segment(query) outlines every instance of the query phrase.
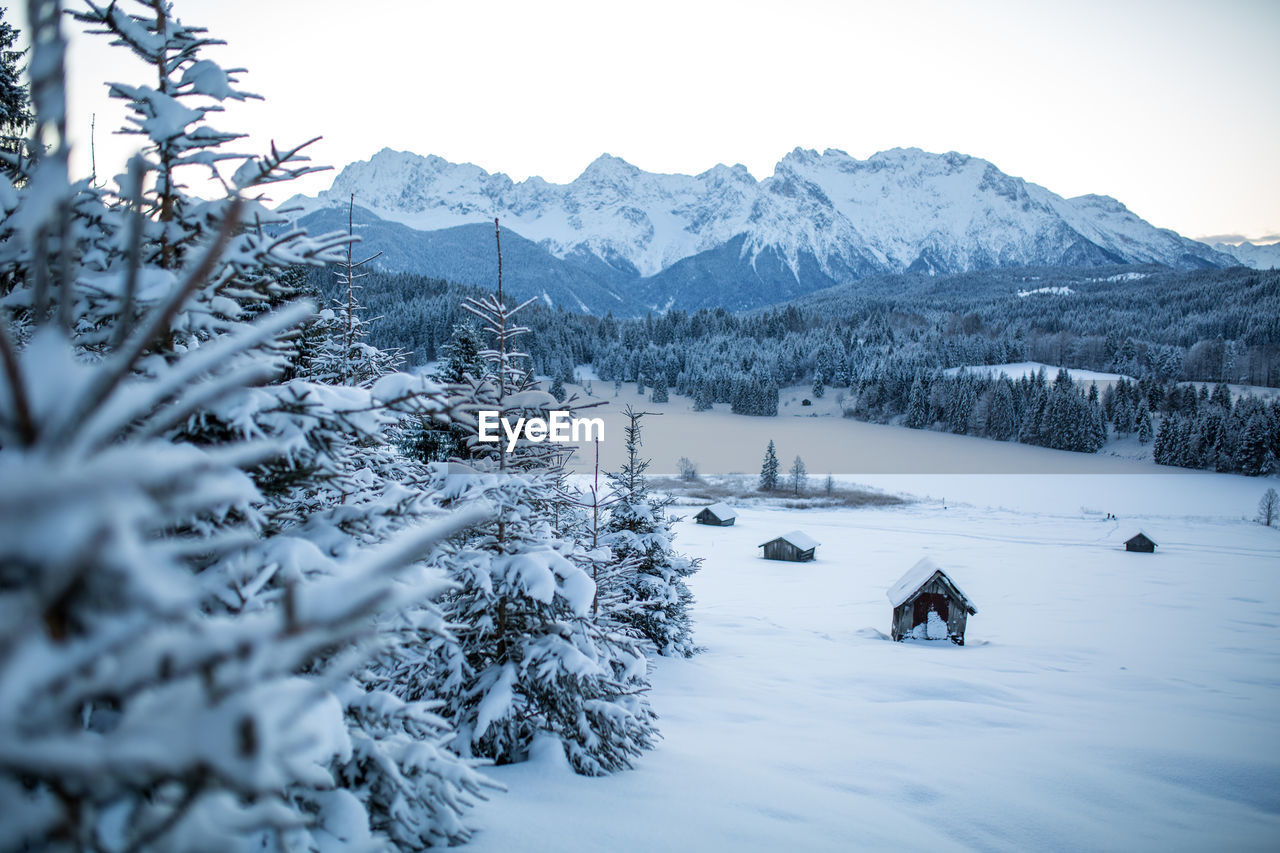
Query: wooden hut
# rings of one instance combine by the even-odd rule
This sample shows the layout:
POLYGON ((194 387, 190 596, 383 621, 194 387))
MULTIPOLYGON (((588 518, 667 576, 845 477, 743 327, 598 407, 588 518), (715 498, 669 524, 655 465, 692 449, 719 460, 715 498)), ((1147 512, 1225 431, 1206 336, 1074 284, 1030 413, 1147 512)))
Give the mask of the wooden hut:
POLYGON ((792 531, 769 541, 758 546, 764 548, 764 559, 802 562, 815 559, 815 550, 820 543, 800 531, 792 531))
POLYGON ((1126 551, 1148 553, 1153 553, 1156 547, 1156 543, 1143 533, 1139 532, 1125 542, 1126 551))
POLYGON ((977 612, 971 601, 946 573, 929 558, 925 556, 886 592, 893 608, 892 639, 897 642, 908 636, 923 639, 949 639, 958 645, 963 645, 967 616, 977 612), (937 618, 932 621, 932 632, 929 616, 934 612, 937 618))
POLYGON ((731 526, 735 523, 737 514, 732 508, 723 503, 715 503, 704 508, 695 515, 695 521, 700 524, 719 526, 731 526))

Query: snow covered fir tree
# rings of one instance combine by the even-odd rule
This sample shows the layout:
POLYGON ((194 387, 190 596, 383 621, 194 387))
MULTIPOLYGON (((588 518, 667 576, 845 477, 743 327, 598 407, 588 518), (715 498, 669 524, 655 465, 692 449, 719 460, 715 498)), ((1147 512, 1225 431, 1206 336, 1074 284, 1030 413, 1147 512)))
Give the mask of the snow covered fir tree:
POLYGON ((673 500, 651 492, 645 473, 651 462, 641 456, 643 412, 637 412, 629 406, 622 413, 627 419, 624 433, 626 460, 622 467, 608 475, 616 500, 610 507, 604 542, 610 546, 618 560, 634 564, 629 586, 631 605, 622 616, 635 634, 662 655, 690 657, 696 651, 689 610, 693 600, 685 580, 697 570, 699 561, 676 553, 672 543, 671 520, 667 511, 673 500))
POLYGON ((766 449, 758 485, 759 490, 765 492, 772 492, 778 488, 779 480, 779 463, 774 442, 770 440, 766 449))
MULTIPOLYGON (((573 506, 564 495, 561 453, 525 439, 512 449, 502 442, 486 445, 473 434, 466 443, 466 459, 434 464, 431 486, 448 504, 466 505, 480 501, 494 508, 494 520, 452 543, 442 564, 456 586, 441 602, 445 620, 456 628, 457 645, 430 642, 422 648, 422 660, 394 666, 387 673, 401 694, 411 698, 438 696, 442 714, 457 731, 452 745, 463 755, 482 757, 503 764, 526 759, 539 739, 560 743, 573 769, 592 776, 630 767, 631 760, 655 742, 654 716, 645 697, 648 688, 646 658, 635 641, 612 630, 599 611, 596 582, 583 567, 589 561, 580 542, 559 533, 572 525, 573 506)), ((573 407, 532 386, 517 340, 528 331, 512 319, 523 306, 509 307, 503 299, 500 250, 497 294, 465 303, 489 339, 489 347, 478 352, 479 368, 460 377, 469 383, 468 411, 491 409, 505 416, 544 415, 552 408, 573 407)))
POLYGON ((27 135, 33 119, 27 85, 23 79, 21 63, 24 54, 17 49, 18 32, 11 23, 0 18, 0 153, 6 155, 3 168, 13 179, 23 174, 18 162, 26 156, 28 139, 27 135))
POLYGON ((255 97, 204 52, 217 42, 158 0, 128 6, 82 4, 75 18, 135 57, 143 85, 112 83, 141 147, 126 173, 103 185, 70 177, 66 124, 64 12, 58 2, 31 3, 33 133, 28 152, 7 154, 0 227, 0 566, 0 849, 420 850, 469 838, 468 808, 494 788, 474 756, 517 761, 538 735, 550 737, 581 773, 621 770, 657 737, 637 641, 598 626, 593 581, 579 565, 582 549, 548 524, 556 480, 543 457, 475 458, 476 473, 459 478, 401 451, 414 424, 447 425, 479 399, 546 410, 509 353, 467 352, 464 330, 447 384, 396 371, 396 355, 368 344, 357 293, 358 268, 347 232, 308 237, 260 204, 263 190, 311 170, 299 147, 251 157, 229 150, 237 136, 209 126, 223 103, 255 97), (331 309, 306 302, 302 268, 332 265, 346 297, 331 309), (213 169, 224 181, 226 197, 209 201, 184 194, 185 175, 213 169), (481 580, 489 581, 474 601, 458 577, 481 580))

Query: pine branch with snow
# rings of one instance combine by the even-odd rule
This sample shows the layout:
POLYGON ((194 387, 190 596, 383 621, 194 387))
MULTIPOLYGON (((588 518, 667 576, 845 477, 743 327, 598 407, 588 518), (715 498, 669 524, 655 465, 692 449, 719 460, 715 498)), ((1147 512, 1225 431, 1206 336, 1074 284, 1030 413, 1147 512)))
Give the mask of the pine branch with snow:
POLYGON ((226 199, 198 203, 184 197, 172 170, 199 162, 227 138, 195 128, 209 110, 181 113, 172 101, 190 94, 226 99, 228 75, 198 56, 208 39, 173 20, 168 3, 149 3, 138 16, 91 5, 84 14, 162 70, 161 90, 129 90, 152 146, 110 193, 67 179, 59 3, 34 3, 34 97, 39 138, 52 143, 18 188, 1 185, 0 272, 9 283, 0 318, 0 526, 0 612, 0 804, 8 816, 2 847, 285 849, 419 847, 467 836, 459 815, 485 782, 442 745, 450 733, 419 703, 391 707, 369 677, 369 656, 387 641, 377 631, 411 606, 423 611, 448 588, 440 572, 412 566, 452 535, 486 517, 483 505, 445 513, 405 475, 389 436, 403 415, 442 415, 449 403, 435 384, 399 373, 374 377, 363 387, 335 387, 298 372, 292 342, 312 307, 283 304, 289 267, 329 259, 346 237, 311 239, 299 231, 268 232, 241 192, 296 172, 287 153, 243 161, 226 199))

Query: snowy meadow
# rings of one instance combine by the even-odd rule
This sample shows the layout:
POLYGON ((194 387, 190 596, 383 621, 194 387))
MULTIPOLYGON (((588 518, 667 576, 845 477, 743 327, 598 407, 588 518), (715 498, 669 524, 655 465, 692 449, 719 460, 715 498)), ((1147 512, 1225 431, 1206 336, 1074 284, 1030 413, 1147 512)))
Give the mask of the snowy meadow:
POLYGON ((1115 476, 885 477, 879 484, 946 489, 949 503, 927 499, 903 508, 817 511, 741 510, 733 528, 678 523, 678 542, 705 562, 691 582, 701 654, 690 660, 659 660, 652 683, 665 739, 633 772, 598 781, 575 778, 551 749, 527 764, 493 771, 510 792, 480 811, 486 827, 473 843, 476 850, 783 850, 886 849, 909 837, 916 849, 1271 849, 1280 821, 1280 755, 1275 734, 1280 690, 1280 545, 1276 532, 1222 512, 1228 493, 1239 503, 1255 493, 1257 483, 1207 484, 1207 475, 1115 476), (919 557, 929 555, 975 600, 965 644, 888 641, 890 607, 884 593, 919 557), (762 561, 758 543, 797 527, 821 541, 814 563, 762 561), (1106 494, 1120 519, 1070 508, 1084 493, 1106 494), (1127 553, 1121 543, 1140 527, 1160 543, 1155 554, 1127 553))

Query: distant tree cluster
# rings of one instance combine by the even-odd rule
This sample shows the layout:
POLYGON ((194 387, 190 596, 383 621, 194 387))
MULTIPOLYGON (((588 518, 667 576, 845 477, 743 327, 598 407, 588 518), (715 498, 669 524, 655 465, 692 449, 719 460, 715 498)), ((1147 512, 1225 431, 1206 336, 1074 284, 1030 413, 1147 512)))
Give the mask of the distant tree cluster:
POLYGON ((1108 437, 1096 389, 1084 390, 1071 381, 1066 371, 1060 371, 1051 384, 1043 370, 1017 380, 962 370, 954 374, 918 369, 909 372, 904 364, 890 364, 884 372, 875 371, 862 381, 846 401, 845 415, 883 422, 902 416, 902 424, 912 429, 932 429, 1081 452, 1096 452, 1108 437))
POLYGON ((1211 396, 1203 385, 1198 394, 1187 385, 1182 392, 1166 396, 1164 410, 1155 438, 1152 458, 1160 464, 1258 476, 1273 472, 1280 455, 1280 402, 1273 402, 1268 406, 1255 396, 1247 395, 1233 402, 1225 386, 1219 385, 1211 396))
MULTIPOLYGON (((360 297, 369 319, 368 343, 382 349, 403 351, 409 364, 421 365, 449 358, 446 350, 455 335, 455 327, 475 322, 460 306, 466 298, 477 298, 485 292, 478 288, 410 274, 373 271, 360 281, 360 297)), ((568 383, 574 382, 574 366, 591 363, 600 345, 616 336, 618 322, 609 318, 600 318, 554 310, 535 302, 521 311, 521 324, 532 331, 523 345, 535 372, 568 383)), ((308 286, 328 300, 340 300, 344 295, 342 286, 325 270, 308 271, 308 286)))
MULTIPOLYGON (((770 415, 773 388, 811 382, 814 398, 833 388, 851 388, 892 357, 925 370, 1032 360, 1079 369, 1114 372, 1159 383, 1198 381, 1280 386, 1280 272, 1239 269, 1178 272, 1156 267, 1094 269, 994 270, 942 277, 880 276, 813 294, 786 305, 736 315, 722 309, 675 311, 633 320, 590 316, 533 304, 521 320, 535 332, 528 351, 536 372, 570 383, 575 365, 591 363, 604 381, 635 382, 648 390, 664 378, 668 391, 692 398, 697 409, 724 402, 742 413, 770 415), (1015 294, 1029 285, 1070 288, 1071 294, 1015 294)), ((474 289, 417 276, 375 273, 363 282, 365 304, 375 318, 369 341, 380 348, 404 348, 418 364, 435 360, 461 316, 456 305, 474 289)), ((330 296, 337 296, 332 278, 316 276, 315 285, 330 296)))
MULTIPOLYGON (((879 277, 811 295, 791 304, 738 315, 722 310, 676 311, 633 320, 592 317, 531 305, 525 322, 536 331, 528 350, 535 370, 563 383, 572 380, 573 366, 590 362, 604 382, 632 382, 659 401, 672 392, 691 398, 696 412, 724 403, 736 414, 776 416, 781 387, 809 382, 815 399, 839 387, 846 415, 885 423, 900 418, 905 425, 1086 452, 1096 451, 1110 435, 1135 436, 1144 444, 1155 442, 1159 427, 1174 439, 1155 453, 1158 463, 1241 471, 1267 470, 1275 458, 1275 417, 1265 415, 1272 454, 1262 461, 1239 449, 1242 442, 1258 448, 1261 401, 1236 400, 1231 417, 1200 416, 1187 397, 1199 395, 1186 381, 1280 384, 1280 272, 1244 270, 1177 272, 1149 267, 1112 270, 998 270, 932 279, 911 276, 879 277), (952 368, 1029 360, 1132 376, 1101 394, 1044 378, 1003 380, 952 368), (1014 295, 1031 281, 1039 287, 1070 287, 1070 295, 1014 295)), ((442 357, 459 316, 452 303, 469 289, 410 276, 373 276, 364 283, 366 304, 383 317, 372 325, 371 342, 414 349, 419 361, 442 357)))

